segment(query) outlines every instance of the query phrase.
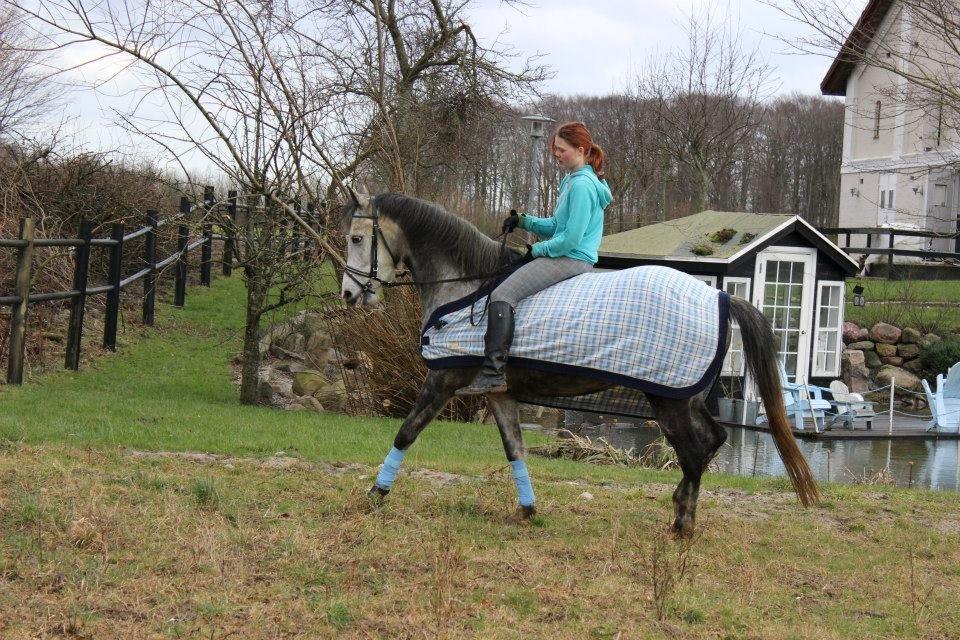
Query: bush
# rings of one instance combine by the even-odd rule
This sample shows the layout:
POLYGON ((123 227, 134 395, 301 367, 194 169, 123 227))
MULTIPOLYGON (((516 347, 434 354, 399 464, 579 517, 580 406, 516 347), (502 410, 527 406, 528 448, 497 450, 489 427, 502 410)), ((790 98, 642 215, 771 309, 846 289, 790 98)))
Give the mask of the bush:
POLYGON ((932 381, 939 374, 945 374, 950 367, 960 361, 960 340, 945 340, 940 342, 934 343, 921 350, 920 359, 923 369, 922 373, 925 378, 932 381))

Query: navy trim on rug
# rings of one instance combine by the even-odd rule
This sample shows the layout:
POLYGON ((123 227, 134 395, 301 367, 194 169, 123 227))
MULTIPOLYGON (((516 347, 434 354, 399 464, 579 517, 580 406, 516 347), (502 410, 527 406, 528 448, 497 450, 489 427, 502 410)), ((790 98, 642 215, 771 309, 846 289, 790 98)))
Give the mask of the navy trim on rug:
MULTIPOLYGON (((642 391, 663 397, 681 399, 692 397, 709 387, 713 383, 719 372, 725 355, 724 347, 728 329, 729 309, 729 294, 720 290, 718 297, 718 312, 720 316, 720 327, 716 352, 713 360, 699 381, 692 385, 682 388, 670 387, 649 381, 601 370, 574 365, 557 363, 517 357, 507 358, 510 364, 524 368, 599 380, 642 391)), ((483 356, 475 356, 469 355, 432 359, 424 359, 427 368, 432 370, 477 367, 483 364, 483 356)), ((470 305, 468 303, 451 310, 458 310, 470 305)), ((460 303, 466 299, 461 299, 448 305, 460 303)), ((431 322, 437 314, 431 315, 431 322)), ((450 312, 446 310, 442 315, 450 312)))

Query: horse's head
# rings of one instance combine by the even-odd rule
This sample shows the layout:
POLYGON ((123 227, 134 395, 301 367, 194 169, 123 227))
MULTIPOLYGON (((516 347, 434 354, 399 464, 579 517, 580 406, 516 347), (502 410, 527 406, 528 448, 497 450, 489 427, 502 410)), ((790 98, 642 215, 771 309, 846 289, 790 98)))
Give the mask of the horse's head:
POLYGON ((391 220, 380 215, 375 200, 361 187, 356 190, 350 189, 350 197, 344 208, 341 228, 346 237, 346 269, 343 274, 341 292, 346 304, 358 306, 378 306, 381 301, 382 284, 395 281, 401 255, 400 251, 405 244, 400 228, 391 220))

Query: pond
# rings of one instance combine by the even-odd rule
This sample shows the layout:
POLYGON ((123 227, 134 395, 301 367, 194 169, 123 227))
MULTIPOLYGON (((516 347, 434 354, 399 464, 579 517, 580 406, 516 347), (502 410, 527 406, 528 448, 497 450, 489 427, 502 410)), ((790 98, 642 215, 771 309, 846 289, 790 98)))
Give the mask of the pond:
MULTIPOLYGON (((853 483, 859 478, 870 477, 887 468, 896 485, 952 490, 960 489, 960 464, 957 440, 845 440, 797 441, 817 480, 847 483, 853 483)), ((744 476, 785 476, 785 471, 769 433, 727 426, 728 439, 714 460, 712 470, 744 476)), ((594 426, 585 425, 573 432, 592 438, 603 437, 613 446, 623 449, 633 449, 638 452, 660 437, 659 429, 650 427, 594 426)))

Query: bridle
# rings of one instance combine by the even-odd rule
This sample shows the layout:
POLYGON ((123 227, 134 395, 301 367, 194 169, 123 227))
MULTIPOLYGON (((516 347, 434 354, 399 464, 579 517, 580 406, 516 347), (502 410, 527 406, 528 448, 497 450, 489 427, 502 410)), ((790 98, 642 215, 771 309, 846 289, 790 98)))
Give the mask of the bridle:
MULTIPOLYGON (((510 265, 505 265, 491 273, 468 276, 427 281, 404 280, 400 281, 385 281, 378 276, 378 249, 380 241, 393 262, 395 271, 398 264, 397 257, 391 249, 382 231, 380 224, 380 215, 377 207, 372 207, 373 213, 369 215, 356 212, 363 210, 358 206, 351 214, 351 221, 357 219, 372 219, 371 244, 371 258, 369 271, 365 272, 344 264, 344 273, 360 287, 363 294, 374 294, 373 282, 385 287, 409 286, 488 279, 504 274, 510 265)), ((503 233, 495 238, 500 240, 500 251, 498 259, 498 264, 502 262, 506 252, 506 239, 510 233, 503 233)))

